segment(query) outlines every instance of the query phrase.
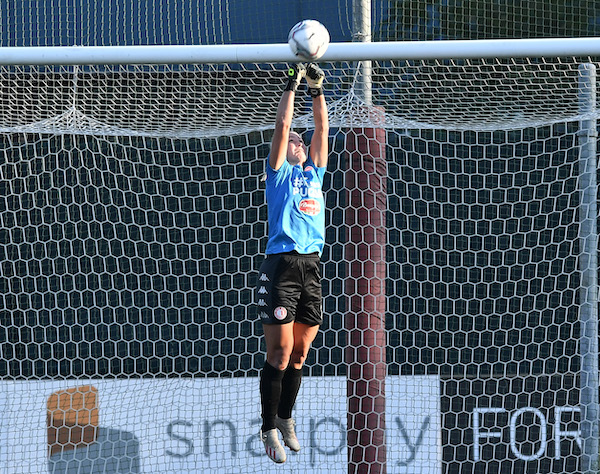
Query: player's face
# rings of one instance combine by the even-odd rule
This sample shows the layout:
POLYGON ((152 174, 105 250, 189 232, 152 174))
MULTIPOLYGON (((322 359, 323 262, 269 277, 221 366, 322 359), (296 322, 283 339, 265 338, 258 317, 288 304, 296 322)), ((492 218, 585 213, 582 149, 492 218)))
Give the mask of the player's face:
POLYGON ((301 165, 305 162, 307 158, 306 151, 306 147, 300 135, 294 132, 291 132, 289 138, 287 153, 287 158, 291 165, 295 165, 299 164, 301 165))

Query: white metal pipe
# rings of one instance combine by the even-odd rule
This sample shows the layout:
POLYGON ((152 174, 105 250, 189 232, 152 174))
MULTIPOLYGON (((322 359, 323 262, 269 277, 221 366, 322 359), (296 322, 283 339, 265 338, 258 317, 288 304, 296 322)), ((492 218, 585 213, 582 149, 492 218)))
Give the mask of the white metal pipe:
MULTIPOLYGON (((371 0, 353 0, 353 41, 356 42, 368 43, 372 42, 371 27, 371 0)), ((372 105, 372 60, 366 60, 358 61, 358 74, 355 86, 355 90, 358 97, 366 104, 372 105)))
MULTIPOLYGON (((581 416, 580 425, 582 440, 581 466, 580 471, 585 474, 596 474, 598 466, 599 444, 598 438, 600 430, 599 425, 598 324, 598 246, 597 213, 597 120, 582 120, 579 135, 580 154, 579 163, 579 181, 580 199, 579 214, 580 224, 579 235, 581 252, 579 256, 579 267, 581 275, 580 297, 580 355, 581 359, 580 380, 580 398, 581 416)), ((596 91, 597 83, 596 65, 592 64, 580 64, 579 91, 580 114, 588 114, 596 110, 597 95, 596 91)))
MULTIPOLYGON (((182 64, 205 63, 272 63, 297 61, 286 43, 282 44, 230 45, 163 45, 141 46, 84 46, 40 47, 0 47, 0 65, 64 65, 87 64, 182 64)), ((600 56, 600 37, 582 38, 555 38, 438 41, 332 43, 320 62, 378 60, 445 59, 531 57, 585 56, 600 56)))

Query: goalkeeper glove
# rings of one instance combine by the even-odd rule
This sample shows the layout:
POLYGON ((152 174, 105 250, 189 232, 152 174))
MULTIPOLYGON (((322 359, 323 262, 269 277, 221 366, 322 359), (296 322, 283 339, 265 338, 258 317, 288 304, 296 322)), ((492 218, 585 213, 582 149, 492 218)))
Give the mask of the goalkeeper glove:
POLYGON ((323 94, 323 90, 322 88, 325 75, 323 71, 320 67, 313 63, 310 63, 306 71, 306 79, 308 84, 308 88, 309 94, 313 97, 317 97, 323 94))
POLYGON ((306 73, 306 68, 303 64, 299 63, 289 67, 287 71, 287 82, 284 91, 296 91, 302 79, 306 73))

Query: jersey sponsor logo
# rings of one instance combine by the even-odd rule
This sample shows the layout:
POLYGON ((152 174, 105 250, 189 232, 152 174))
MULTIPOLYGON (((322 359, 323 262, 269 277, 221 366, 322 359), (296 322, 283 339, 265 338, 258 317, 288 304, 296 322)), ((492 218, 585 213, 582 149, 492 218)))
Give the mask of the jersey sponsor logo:
POLYGON ((303 213, 310 216, 315 216, 319 214, 321 210, 321 206, 319 202, 313 199, 303 199, 299 204, 299 210, 303 213))
POLYGON ((305 168, 304 169, 305 172, 309 172, 313 170, 313 167, 312 166, 308 166, 305 168))
POLYGON ((274 311, 274 315, 277 320, 282 320, 286 318, 287 314, 287 309, 283 307, 279 306, 281 307, 277 307, 274 311))

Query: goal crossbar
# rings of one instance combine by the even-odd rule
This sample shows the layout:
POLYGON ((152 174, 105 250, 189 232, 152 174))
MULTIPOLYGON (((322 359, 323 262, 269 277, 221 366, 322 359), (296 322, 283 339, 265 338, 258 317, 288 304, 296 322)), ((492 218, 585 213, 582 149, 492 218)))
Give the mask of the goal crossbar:
MULTIPOLYGON (((0 65, 66 65, 89 64, 191 64, 214 63, 264 63, 293 62, 297 60, 287 44, 240 44, 236 45, 148 45, 126 46, 72 46, 50 47, 10 47, 0 48, 0 65)), ((387 60, 505 58, 577 56, 600 56, 600 37, 582 38, 552 38, 437 41, 331 43, 321 62, 380 60, 387 60)))

